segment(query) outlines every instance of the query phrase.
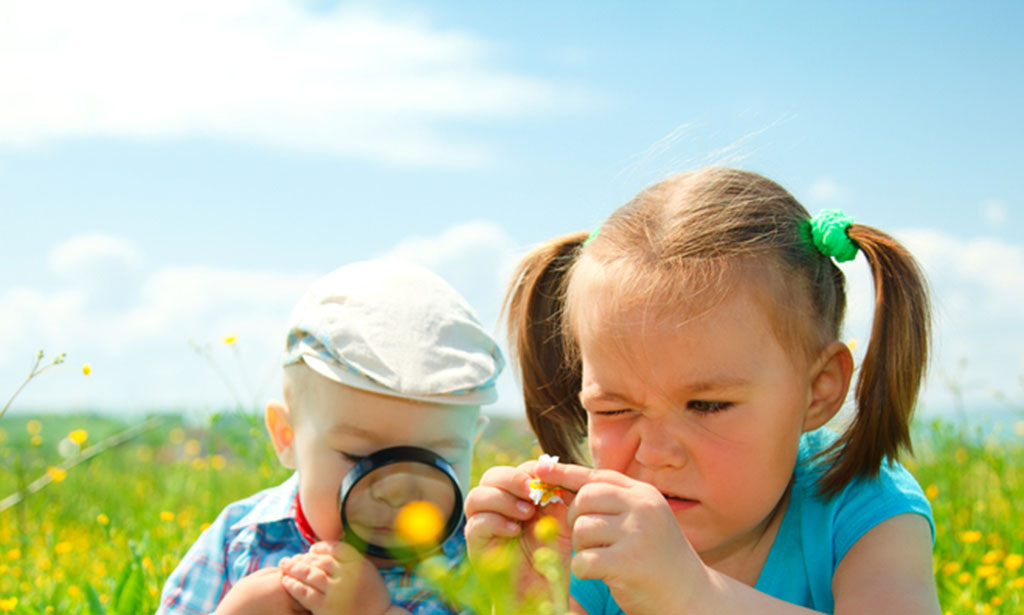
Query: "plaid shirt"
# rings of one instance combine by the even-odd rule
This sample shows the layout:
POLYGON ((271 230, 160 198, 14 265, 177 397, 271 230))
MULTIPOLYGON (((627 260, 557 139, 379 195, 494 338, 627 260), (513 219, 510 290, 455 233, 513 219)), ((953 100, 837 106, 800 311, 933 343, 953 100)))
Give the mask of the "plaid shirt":
MULTIPOLYGON (((298 475, 294 474, 287 481, 227 506, 210 527, 203 532, 168 578, 164 586, 157 615, 205 615, 212 613, 231 587, 243 577, 262 568, 276 566, 282 558, 306 552, 311 545, 300 533, 295 520, 298 475)), ((414 615, 451 615, 460 613, 456 608, 439 597, 426 581, 404 568, 398 566, 380 571, 394 603, 407 609, 414 615)), ((459 532, 442 546, 451 567, 457 565, 466 554, 463 534, 459 532)))

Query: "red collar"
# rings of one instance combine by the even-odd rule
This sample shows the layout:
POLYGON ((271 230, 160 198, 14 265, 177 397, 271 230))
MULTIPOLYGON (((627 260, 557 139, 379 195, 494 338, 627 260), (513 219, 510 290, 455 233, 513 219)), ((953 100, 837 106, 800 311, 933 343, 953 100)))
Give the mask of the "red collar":
POLYGON ((295 521, 301 535, 311 544, 318 542, 318 540, 312 528, 303 512, 301 504, 301 500, 297 492, 295 499, 295 521))

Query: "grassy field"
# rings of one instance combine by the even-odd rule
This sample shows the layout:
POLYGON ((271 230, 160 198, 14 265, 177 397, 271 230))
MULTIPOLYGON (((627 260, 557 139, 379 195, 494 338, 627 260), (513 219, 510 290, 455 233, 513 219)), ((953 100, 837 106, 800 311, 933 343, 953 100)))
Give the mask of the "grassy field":
MULTIPOLYGON (((188 426, 177 416, 157 416, 132 438, 69 467, 82 454, 131 426, 120 420, 97 416, 38 416, 8 415, 0 419, 0 497, 38 489, 0 513, 0 613, 121 614, 153 613, 164 580, 207 522, 211 522, 224 505, 287 478, 287 473, 274 459, 259 422, 240 414, 228 414, 199 426, 188 426)), ((934 562, 943 610, 950 613, 1024 613, 1024 527, 1013 510, 1024 498, 1024 422, 1006 426, 1004 437, 968 433, 941 422, 916 426, 914 458, 907 463, 932 501, 938 531, 934 562)), ((477 447, 476 469, 515 462, 540 453, 522 424, 495 419, 477 447)))

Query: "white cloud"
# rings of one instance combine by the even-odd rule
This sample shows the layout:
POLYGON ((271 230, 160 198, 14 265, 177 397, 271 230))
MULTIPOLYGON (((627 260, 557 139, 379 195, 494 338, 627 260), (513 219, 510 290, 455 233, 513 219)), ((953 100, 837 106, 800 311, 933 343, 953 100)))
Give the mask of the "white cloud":
POLYGON ((812 202, 823 203, 831 203, 844 200, 848 192, 847 188, 838 183, 834 178, 826 176, 818 179, 812 184, 808 191, 809 198, 812 202))
POLYGON ((383 256, 406 258, 422 265, 442 276, 458 290, 476 309, 484 325, 491 326, 497 317, 505 288, 516 261, 515 244, 512 238, 503 228, 489 221, 473 221, 452 226, 439 235, 431 237, 410 237, 400 242, 383 256))
MULTIPOLYGON (((0 391, 14 391, 40 347, 50 356, 66 351, 70 368, 46 375, 45 381, 28 388, 18 401, 22 407, 96 408, 138 412, 161 408, 182 408, 197 412, 236 403, 259 404, 279 390, 279 362, 287 316, 311 280, 327 271, 285 272, 168 265, 126 277, 111 267, 88 267, 89 263, 142 262, 142 254, 123 238, 95 235, 72 238, 51 250, 54 280, 39 279, 38 288, 12 287, 0 292, 0 391), (117 285, 124 299, 112 305, 95 294, 108 292, 117 285), (188 344, 191 339, 205 349, 218 365, 214 368, 188 344), (238 336, 236 346, 228 347, 218 341, 228 334, 238 336), (94 373, 86 379, 76 368, 88 361, 94 373), (79 284, 82 276, 93 278, 91 284, 79 284)), ((467 297, 486 327, 493 325, 512 259, 513 242, 501 227, 481 220, 454 226, 436 236, 408 238, 380 256, 407 257, 437 272, 467 297)), ((510 378, 500 386, 507 397, 516 394, 510 378)))
POLYGON ((469 33, 439 29, 423 18, 384 16, 379 9, 351 6, 316 15, 287 0, 183 0, 160 3, 108 0, 85 3, 63 0, 44 3, 0 0, 0 132, 0 144, 29 146, 88 136, 152 139, 203 136, 310 150, 334 152, 395 162, 460 165, 477 163, 488 155, 478 144, 457 141, 442 133, 442 123, 453 119, 505 117, 563 104, 569 92, 537 78, 515 74, 491 63, 489 43, 469 33))
POLYGON ((1007 222, 1008 218, 1008 207, 1004 202, 996 200, 987 200, 981 204, 982 216, 988 223, 994 226, 998 226, 1007 222))
MULTIPOLYGON (((1022 342, 1024 335, 1024 246, 989 237, 961 238, 935 229, 908 229, 894 234, 919 261, 928 279, 933 302, 934 348, 930 374, 923 402, 925 409, 949 408, 954 401, 946 380, 952 378, 955 385, 963 388, 969 402, 981 407, 993 407, 996 391, 1001 392, 1009 398, 1024 402, 1024 390, 1019 385, 1024 374, 1022 342)), ((874 299, 870 275, 861 255, 856 260, 842 267, 848 278, 848 333, 859 340, 861 353, 869 336, 874 299)))
POLYGON ((52 270, 60 275, 70 277, 86 274, 92 269, 113 267, 127 269, 135 269, 141 264, 141 254, 134 244, 124 239, 105 234, 98 233, 76 236, 58 245, 51 250, 49 257, 49 263, 52 270))

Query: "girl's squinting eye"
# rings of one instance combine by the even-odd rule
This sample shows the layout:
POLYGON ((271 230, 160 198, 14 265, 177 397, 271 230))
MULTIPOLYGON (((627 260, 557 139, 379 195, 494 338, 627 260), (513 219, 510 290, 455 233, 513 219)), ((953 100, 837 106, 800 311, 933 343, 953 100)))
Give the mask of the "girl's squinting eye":
POLYGON ((350 454, 343 451, 339 451, 342 456, 348 461, 352 463, 357 463, 362 460, 366 456, 350 454))
POLYGON ((687 408, 699 414, 710 414, 724 410, 731 406, 731 402, 727 402, 700 400, 694 400, 687 403, 687 408))
POLYGON ((617 409, 619 410, 598 411, 590 413, 596 416, 605 417, 620 416, 631 412, 631 409, 617 409))

